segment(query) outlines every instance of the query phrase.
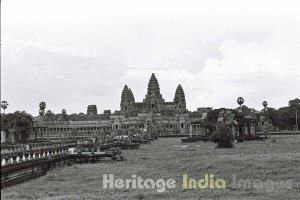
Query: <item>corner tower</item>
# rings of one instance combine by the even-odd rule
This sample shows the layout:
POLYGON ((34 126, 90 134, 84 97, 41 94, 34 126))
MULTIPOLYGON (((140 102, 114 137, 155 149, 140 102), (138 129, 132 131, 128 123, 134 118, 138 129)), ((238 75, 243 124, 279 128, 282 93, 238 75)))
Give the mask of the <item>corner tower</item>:
POLYGON ((121 98, 121 102, 120 107, 121 105, 121 111, 125 111, 132 110, 135 102, 134 96, 130 88, 129 89, 127 85, 125 85, 123 90, 122 93, 121 98))
POLYGON ((177 88, 175 93, 174 100, 173 100, 175 105, 175 109, 179 109, 184 110, 186 109, 186 104, 185 95, 181 85, 179 84, 177 88))

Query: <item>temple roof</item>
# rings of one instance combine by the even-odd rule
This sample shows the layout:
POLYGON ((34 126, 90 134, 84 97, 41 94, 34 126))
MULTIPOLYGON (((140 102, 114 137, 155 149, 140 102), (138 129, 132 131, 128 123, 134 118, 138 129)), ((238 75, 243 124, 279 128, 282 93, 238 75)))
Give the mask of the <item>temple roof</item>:
POLYGON ((179 84, 176 90, 174 98, 174 103, 177 103, 181 101, 181 102, 185 102, 185 95, 181 85, 179 84))
POLYGON ((131 102, 134 103, 135 101, 134 96, 130 88, 129 89, 127 85, 125 85, 123 90, 122 93, 121 99, 121 103, 127 102, 131 102))
POLYGON ((148 86, 147 95, 152 96, 152 95, 155 96, 159 96, 160 94, 160 88, 157 80, 154 73, 153 72, 149 81, 148 86))

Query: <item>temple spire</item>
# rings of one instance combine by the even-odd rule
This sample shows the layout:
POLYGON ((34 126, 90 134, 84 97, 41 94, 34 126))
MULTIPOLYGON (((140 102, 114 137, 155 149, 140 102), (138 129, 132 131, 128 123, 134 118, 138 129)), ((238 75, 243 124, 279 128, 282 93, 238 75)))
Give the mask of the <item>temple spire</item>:
POLYGON ((181 85, 179 84, 177 88, 175 93, 174 100, 173 100, 175 104, 176 108, 182 109, 186 109, 186 104, 185 95, 181 85))
POLYGON ((160 89, 159 84, 154 73, 152 73, 148 84, 147 93, 144 100, 142 101, 145 103, 147 103, 146 108, 148 108, 150 107, 151 109, 156 108, 154 109, 159 109, 163 106, 162 104, 164 101, 161 94, 160 93, 160 89))
POLYGON ((127 85, 125 85, 123 90, 122 93, 121 98, 121 102, 120 107, 121 105, 121 110, 127 110, 131 109, 133 105, 135 102, 134 96, 130 88, 129 89, 127 85))
POLYGON ((159 96, 160 94, 160 88, 157 80, 154 73, 152 73, 151 77, 148 84, 147 95, 150 96, 159 96))

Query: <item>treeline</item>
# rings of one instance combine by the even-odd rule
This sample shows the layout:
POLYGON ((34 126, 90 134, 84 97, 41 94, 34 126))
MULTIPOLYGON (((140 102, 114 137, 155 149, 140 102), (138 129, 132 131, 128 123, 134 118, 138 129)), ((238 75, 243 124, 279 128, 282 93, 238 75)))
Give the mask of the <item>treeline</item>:
POLYGON ((108 117, 103 114, 93 115, 88 115, 83 113, 79 113, 67 114, 66 110, 64 108, 61 113, 56 114, 51 111, 52 110, 47 110, 43 117, 44 121, 81 121, 98 120, 106 119, 108 117))
POLYGON ((24 111, 15 111, 14 113, 10 113, 6 114, 1 113, 1 128, 6 127, 6 129, 11 129, 11 130, 20 128, 21 127, 29 127, 33 126, 33 117, 29 114, 24 111))
POLYGON ((299 116, 298 112, 300 111, 300 98, 295 98, 297 99, 291 100, 288 103, 289 106, 284 107, 277 109, 271 107, 267 107, 266 109, 262 111, 268 119, 272 122, 273 126, 279 129, 284 130, 288 130, 299 129, 300 120, 298 114, 299 116))
MULTIPOLYGON (((293 130, 297 128, 296 124, 298 125, 298 129, 299 131, 300 119, 299 115, 300 107, 300 98, 295 98, 297 99, 291 100, 288 102, 288 106, 277 109, 271 107, 267 107, 259 111, 254 109, 255 108, 250 108, 244 105, 242 106, 243 114, 244 116, 249 115, 256 118, 259 120, 261 116, 265 116, 267 120, 269 120, 272 124, 275 129, 286 130, 293 130), (297 119, 297 124, 296 121, 296 117, 297 119)), ((211 111, 207 114, 207 118, 204 123, 204 124, 208 129, 213 130, 214 126, 218 119, 219 113, 226 108, 218 108, 220 109, 215 109, 211 111)), ((238 115, 236 114, 237 108, 235 109, 231 109, 232 111, 235 115, 235 119, 237 119, 238 115)))
MULTIPOLYGON (((300 98, 293 99, 288 102, 288 106, 277 109, 270 107, 265 106, 265 108, 259 111, 252 108, 245 106, 246 105, 241 106, 243 115, 246 116, 250 116, 255 118, 259 120, 261 116, 266 116, 267 120, 269 120, 272 124, 275 129, 286 130, 290 130, 299 129, 300 121, 299 113, 300 109, 300 98)), ((109 119, 109 116, 103 114, 93 115, 89 115, 82 113, 67 114, 66 110, 64 108, 60 113, 56 114, 49 110, 44 113, 42 113, 44 121, 81 121, 98 120, 102 120, 109 119)), ((207 117, 204 121, 204 127, 212 131, 215 129, 215 126, 221 111, 227 108, 219 108, 208 112, 207 117)), ((12 114, 17 115, 25 115, 33 118, 32 116, 24 111, 17 111, 12 114)), ((226 109, 231 110, 235 117, 235 120, 239 120, 236 118, 241 117, 237 111, 237 109, 226 109)), ((1 114, 1 122, 5 114, 1 114)), ((37 120, 40 116, 36 118, 37 120)))
MULTIPOLYGON (((270 108, 266 109, 265 113, 268 119, 272 122, 273 126, 279 129, 284 130, 292 130, 296 128, 296 112, 295 108, 289 106, 287 107, 283 107, 278 109, 278 110, 274 108, 270 108)), ((297 118, 298 128, 299 129, 300 120, 298 116, 297 118)))

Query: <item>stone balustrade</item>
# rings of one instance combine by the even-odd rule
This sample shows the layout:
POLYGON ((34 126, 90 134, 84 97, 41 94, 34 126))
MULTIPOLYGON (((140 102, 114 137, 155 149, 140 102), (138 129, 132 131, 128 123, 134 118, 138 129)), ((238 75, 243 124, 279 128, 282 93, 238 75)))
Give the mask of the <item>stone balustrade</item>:
POLYGON ((12 164, 29 161, 29 160, 33 160, 45 158, 52 156, 65 154, 67 153, 69 148, 73 146, 74 145, 65 145, 61 146, 54 146, 42 148, 37 148, 29 150, 21 151, 16 151, 8 153, 2 154, 1 155, 1 166, 12 164))
POLYGON ((66 145, 73 145, 77 144, 77 141, 57 141, 53 142, 49 142, 31 143, 25 144, 11 145, 7 145, 3 147, 1 147, 1 155, 9 153, 19 152, 23 151, 34 150, 38 150, 42 148, 55 148, 66 145))

